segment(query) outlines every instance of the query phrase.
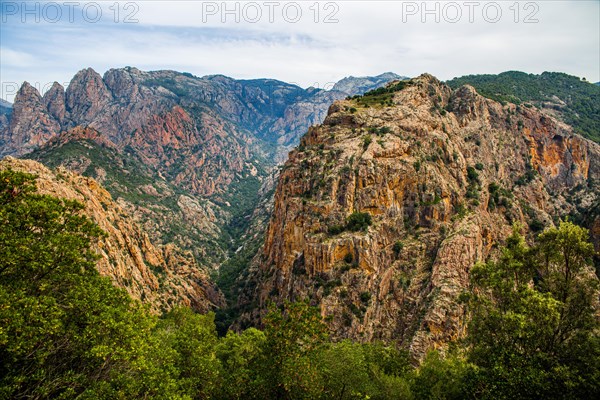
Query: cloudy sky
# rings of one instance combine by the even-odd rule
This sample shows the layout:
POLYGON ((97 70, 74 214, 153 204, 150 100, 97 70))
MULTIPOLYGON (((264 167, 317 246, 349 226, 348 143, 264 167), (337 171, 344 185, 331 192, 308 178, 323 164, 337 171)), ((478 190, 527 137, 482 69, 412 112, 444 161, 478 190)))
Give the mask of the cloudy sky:
POLYGON ((54 80, 66 85, 78 70, 90 66, 102 74, 109 68, 133 66, 146 70, 167 69, 190 72, 196 75, 223 74, 237 78, 274 78, 307 86, 327 87, 345 76, 373 75, 388 71, 408 76, 429 72, 442 79, 469 74, 496 73, 508 70, 521 70, 527 72, 559 71, 600 82, 600 0, 546 1, 284 1, 223 2, 219 1, 83 1, 29 2, 0 0, 0 97, 11 101, 19 85, 26 80, 44 91, 54 80))

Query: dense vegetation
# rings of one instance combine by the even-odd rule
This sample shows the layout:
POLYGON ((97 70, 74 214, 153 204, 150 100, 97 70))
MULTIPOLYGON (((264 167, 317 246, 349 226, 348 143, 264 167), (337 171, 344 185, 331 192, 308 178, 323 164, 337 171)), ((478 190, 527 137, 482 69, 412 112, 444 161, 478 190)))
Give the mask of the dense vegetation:
POLYGON ((354 212, 347 217, 345 225, 334 225, 328 228, 328 233, 332 235, 336 235, 347 230, 352 232, 365 231, 371 226, 372 222, 372 218, 370 214, 365 212, 354 212))
MULTIPOLYGON (((393 106, 393 97, 395 93, 404 89, 412 84, 412 81, 408 80, 404 80, 385 86, 380 87, 367 92, 362 95, 357 95, 346 98, 348 100, 356 100, 358 107, 385 106, 393 106)), ((354 108, 352 112, 357 111, 354 108)))
POLYGON ((472 289, 463 299, 471 316, 466 340, 454 344, 445 355, 432 351, 416 369, 405 351, 381 344, 362 344, 331 341, 318 310, 301 301, 270 308, 262 331, 252 328, 218 337, 213 314, 199 315, 183 307, 156 317, 96 272, 92 244, 104 234, 83 214, 79 203, 36 194, 34 176, 9 170, 0 173, 0 398, 179 399, 430 399, 598 398, 600 387, 600 346, 593 302, 598 293, 597 280, 589 268, 593 249, 587 240, 587 231, 567 221, 542 233, 534 247, 529 247, 516 229, 497 259, 473 268, 472 289))
POLYGON ((539 107, 544 107, 543 103, 552 103, 551 107, 558 111, 566 123, 572 125, 577 133, 600 144, 600 87, 579 78, 562 73, 545 72, 540 75, 528 74, 516 71, 512 71, 494 75, 471 75, 453 79, 447 83, 454 89, 466 84, 474 86, 481 95, 502 102, 511 102, 516 104, 531 103, 539 107), (564 102, 564 106, 559 103, 564 102))
MULTIPOLYGON (((131 148, 126 147, 123 152, 88 139, 79 139, 48 148, 44 147, 29 154, 25 157, 38 161, 51 168, 67 165, 79 165, 82 160, 89 160, 89 165, 80 174, 99 180, 115 200, 121 198, 134 205, 150 210, 155 214, 169 216, 161 219, 164 221, 159 236, 162 243, 174 242, 183 249, 192 251, 200 265, 212 265, 220 262, 220 256, 229 243, 228 239, 217 240, 196 230, 190 229, 185 219, 175 217, 180 211, 179 200, 181 195, 191 196, 190 194, 163 179, 139 158, 131 148), (147 188, 154 190, 156 194, 148 194, 147 188), (201 247, 209 251, 198 251, 201 247), (104 175, 98 175, 100 170, 104 175)), ((144 212, 142 218, 148 218, 144 212)))

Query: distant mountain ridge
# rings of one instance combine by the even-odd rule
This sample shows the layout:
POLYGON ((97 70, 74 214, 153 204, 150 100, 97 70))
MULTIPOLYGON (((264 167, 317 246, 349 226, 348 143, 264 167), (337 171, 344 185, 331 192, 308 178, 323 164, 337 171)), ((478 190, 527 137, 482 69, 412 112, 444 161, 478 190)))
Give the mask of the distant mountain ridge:
MULTIPOLYGON (((75 172, 95 179, 107 188, 117 204, 134 219, 157 245, 173 244, 192 253, 199 265, 214 271, 240 247, 257 205, 269 192, 273 184, 272 171, 310 126, 321 122, 333 101, 347 97, 349 93, 311 88, 306 89, 272 79, 237 80, 221 75, 200 77, 173 71, 142 71, 136 68, 110 69, 102 76, 90 68, 79 71, 66 88, 56 82, 43 96, 26 81, 20 88, 10 113, 0 116, 0 156, 11 155, 32 158, 52 168, 65 167, 75 172)), ((356 78, 361 87, 374 88, 386 83, 380 76, 369 87, 362 78, 356 78)), ((353 88, 352 79, 347 81, 347 88, 353 88)))
POLYGON ((180 73, 173 71, 157 71, 145 72, 134 68, 110 69, 102 77, 90 68, 80 71, 73 79, 66 90, 57 82, 42 96, 25 81, 14 101, 17 114, 0 138, 0 154, 21 154, 42 144, 46 138, 41 130, 64 130, 78 125, 89 124, 118 142, 117 127, 130 131, 140 127, 149 115, 179 103, 184 108, 194 102, 210 107, 223 116, 242 126, 256 136, 275 145, 294 145, 311 123, 320 123, 328 106, 334 100, 363 91, 371 90, 401 77, 390 72, 374 77, 343 78, 331 91, 313 88, 303 89, 298 86, 271 79, 237 80, 221 75, 213 75, 200 78, 187 73, 180 73), (140 115, 141 108, 119 113, 114 106, 125 107, 134 102, 147 113, 140 115), (38 127, 24 123, 34 115, 43 121, 38 127), (29 140, 24 128, 35 128, 38 137, 33 140, 29 140))
POLYGON ((389 82, 396 80, 403 80, 408 79, 408 77, 404 77, 391 72, 387 72, 385 73, 371 77, 358 77, 350 76, 342 79, 335 84, 332 89, 334 91, 338 91, 346 93, 351 96, 365 93, 376 88, 384 85, 389 82))
POLYGON ((545 72, 539 75, 525 73, 518 71, 510 71, 495 75, 471 75, 453 79, 447 82, 454 89, 466 84, 472 85, 484 96, 502 102, 511 102, 517 104, 534 105, 548 114, 557 117, 572 126, 577 133, 600 144, 600 87, 574 76, 553 72, 545 72))
POLYGON ((2 99, 0 99, 0 132, 1 132, 8 127, 9 121, 10 116, 12 112, 12 104, 2 99))

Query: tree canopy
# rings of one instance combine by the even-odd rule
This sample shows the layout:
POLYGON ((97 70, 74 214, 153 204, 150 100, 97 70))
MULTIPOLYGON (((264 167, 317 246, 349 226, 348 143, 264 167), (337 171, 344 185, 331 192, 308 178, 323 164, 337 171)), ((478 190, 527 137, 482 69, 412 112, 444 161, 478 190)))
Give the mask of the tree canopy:
POLYGON ((593 251, 586 230, 566 221, 541 233, 534 245, 529 246, 516 227, 497 258, 473 267, 470 289, 463 297, 471 318, 466 339, 456 342, 444 353, 433 351, 416 368, 406 351, 383 343, 366 344, 331 340, 319 309, 304 301, 272 306, 263 320, 264 327, 218 337, 213 314, 200 315, 187 308, 176 308, 161 316, 151 315, 146 308, 97 273, 92 246, 104 233, 84 214, 80 203, 35 193, 35 176, 9 170, 0 172, 0 398, 21 399, 71 398, 108 399, 122 398, 193 399, 433 399, 598 398, 600 394, 600 359, 599 326, 595 306, 598 296, 598 280, 591 267, 593 251))

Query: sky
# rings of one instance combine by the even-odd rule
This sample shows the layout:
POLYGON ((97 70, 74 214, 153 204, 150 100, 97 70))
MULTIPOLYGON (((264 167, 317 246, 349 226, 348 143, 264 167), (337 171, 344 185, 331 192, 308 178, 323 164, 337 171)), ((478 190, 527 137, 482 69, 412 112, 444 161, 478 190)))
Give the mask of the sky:
POLYGON ((411 77, 427 72, 443 80, 470 74, 497 73, 510 70, 538 73, 549 71, 565 72, 595 82, 600 81, 600 0, 552 1, 283 1, 117 1, 47 1, 29 2, 0 0, 0 97, 11 102, 22 82, 27 81, 44 93, 55 80, 66 86, 77 71, 90 66, 102 74, 109 69, 131 66, 144 70, 169 69, 198 75, 222 74, 240 79, 273 78, 307 87, 327 88, 344 77, 374 75, 389 71, 411 77))

